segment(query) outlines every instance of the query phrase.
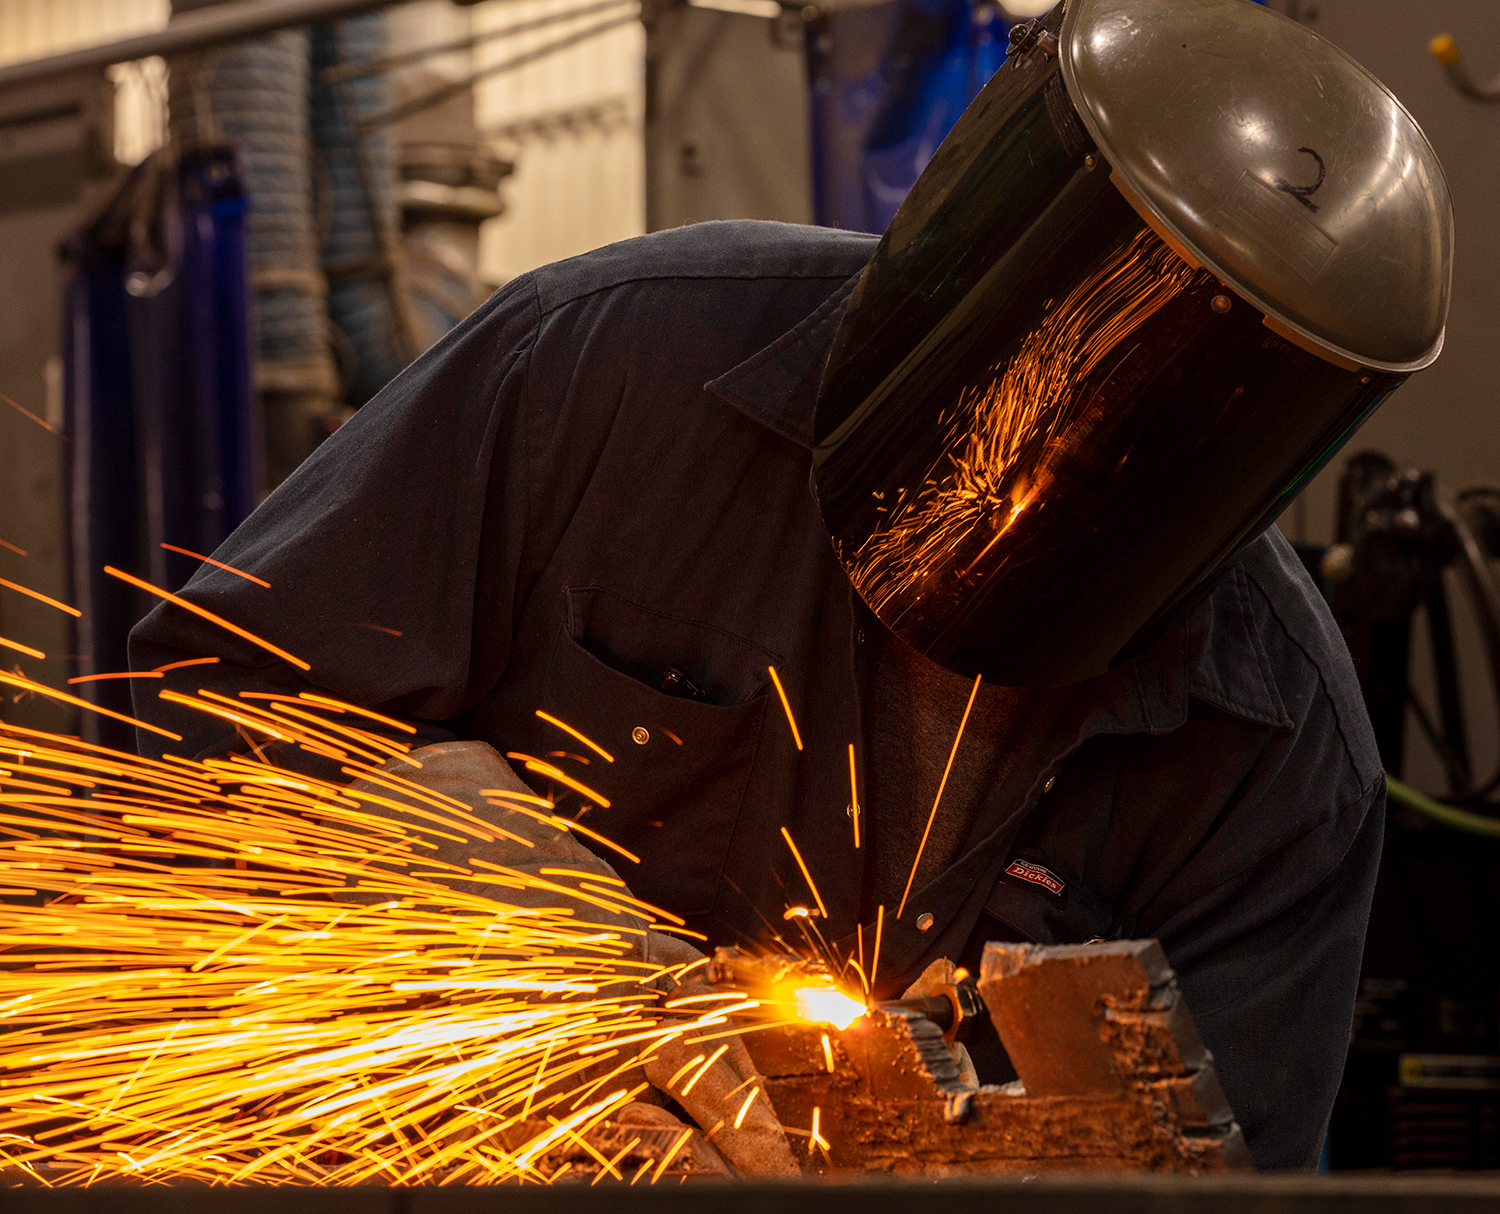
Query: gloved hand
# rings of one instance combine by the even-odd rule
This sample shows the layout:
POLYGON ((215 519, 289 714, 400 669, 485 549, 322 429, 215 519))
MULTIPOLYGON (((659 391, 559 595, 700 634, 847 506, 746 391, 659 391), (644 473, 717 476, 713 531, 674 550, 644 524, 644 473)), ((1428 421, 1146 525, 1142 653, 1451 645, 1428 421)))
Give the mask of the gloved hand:
MULTIPOLYGON (((539 874, 542 868, 565 868, 602 877, 608 885, 620 881, 613 868, 567 833, 529 814, 507 808, 482 795, 482 790, 502 789, 529 796, 533 793, 494 749, 482 742, 450 742, 423 747, 411 752, 420 769, 396 759, 350 787, 416 806, 422 803, 398 790, 402 780, 464 803, 475 816, 527 842, 502 837, 493 844, 438 838, 435 860, 483 875, 473 860, 483 860, 522 873, 539 874)), ((760 1077, 739 1037, 694 1044, 673 1037, 653 1048, 644 1065, 644 1078, 687 1110, 728 1162, 743 1176, 792 1176, 800 1173, 760 1077), (760 1090, 737 1128, 732 1124, 753 1089, 760 1090)), ((576 918, 613 927, 627 926, 644 932, 634 959, 669 972, 656 981, 664 1003, 714 992, 701 975, 703 956, 682 940, 648 929, 645 920, 631 916, 626 924, 620 916, 579 898, 573 905, 576 918)), ((498 893, 490 883, 457 877, 444 883, 465 892, 517 905, 554 906, 569 900, 554 890, 508 889, 498 893)), ((404 817, 394 809, 376 807, 389 817, 404 817)))
MULTIPOLYGON (((938 986, 954 984, 955 963, 946 958, 932 962, 905 992, 902 998, 918 998, 936 994, 938 986)), ((960 1081, 966 1085, 976 1087, 980 1086, 976 1070, 964 1044, 955 1041, 946 1044, 958 1070, 960 1081)))

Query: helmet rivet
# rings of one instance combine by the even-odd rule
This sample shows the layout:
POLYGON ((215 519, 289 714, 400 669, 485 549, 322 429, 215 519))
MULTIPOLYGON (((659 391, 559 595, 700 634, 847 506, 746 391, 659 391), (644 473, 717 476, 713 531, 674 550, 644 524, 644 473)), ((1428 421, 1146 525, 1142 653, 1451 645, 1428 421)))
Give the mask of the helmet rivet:
POLYGON ((1095 155, 1090 154, 1085 156, 1084 163, 1085 167, 1091 170, 1096 167, 1097 159, 1095 155))
POLYGON ((1215 296, 1210 303, 1213 311, 1219 314, 1224 314, 1230 311, 1232 304, 1230 297, 1223 294, 1215 296))
POLYGON ((648 743, 650 738, 649 730, 642 726, 635 726, 631 733, 632 740, 639 745, 644 745, 648 743))
POLYGON ((934 916, 929 912, 925 912, 918 916, 915 922, 918 931, 924 933, 931 929, 934 923, 934 916))

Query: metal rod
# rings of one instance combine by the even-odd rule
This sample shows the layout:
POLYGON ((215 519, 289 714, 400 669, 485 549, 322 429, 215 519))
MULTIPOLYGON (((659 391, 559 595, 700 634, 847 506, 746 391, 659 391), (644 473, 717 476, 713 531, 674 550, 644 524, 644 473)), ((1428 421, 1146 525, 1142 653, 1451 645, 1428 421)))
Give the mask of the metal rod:
POLYGON ((627 14, 593 25, 474 72, 468 77, 448 84, 363 120, 356 128, 361 132, 400 121, 408 116, 439 105, 450 98, 469 89, 476 83, 514 70, 582 42, 639 20, 639 11, 633 10, 627 14))
POLYGON ((0 67, 0 89, 29 84, 153 56, 188 52, 292 27, 346 17, 392 5, 397 0, 231 0, 226 3, 180 14, 162 30, 0 67))
POLYGON ((471 50, 487 42, 546 27, 621 6, 634 0, 600 0, 596 3, 548 14, 541 17, 484 31, 469 37, 370 60, 332 66, 322 70, 322 79, 328 83, 385 74, 394 69, 440 55, 471 50))

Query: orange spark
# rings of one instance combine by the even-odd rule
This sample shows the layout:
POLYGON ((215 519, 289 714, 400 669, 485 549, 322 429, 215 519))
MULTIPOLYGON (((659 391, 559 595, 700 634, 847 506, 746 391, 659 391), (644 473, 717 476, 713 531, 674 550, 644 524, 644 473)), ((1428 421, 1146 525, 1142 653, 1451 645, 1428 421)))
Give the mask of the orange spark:
POLYGON ((600 805, 609 809, 611 802, 596 791, 569 776, 553 765, 537 759, 527 759, 524 765, 526 769, 556 780, 600 805))
POLYGON ((688 1081, 683 1088, 681 1094, 685 1096, 689 1095, 692 1089, 729 1049, 729 1044, 725 1043, 706 1059, 700 1068, 688 1081))
POLYGON ((24 557, 28 555, 27 551, 14 544, 8 542, 0 538, 0 548, 4 548, 24 557))
POLYGON ((779 697, 789 724, 796 748, 799 752, 803 749, 803 745, 798 727, 790 705, 788 697, 774 666, 768 666, 768 671, 779 697))
POLYGON ((162 589, 106 564, 103 569, 106 574, 182 608, 268 651, 304 671, 311 671, 311 665, 293 655, 216 614, 188 601, 173 593, 162 589))
POLYGON ((44 652, 15 641, 0 636, 0 646, 8 648, 39 660, 44 660, 46 656, 44 652))
POLYGON ((818 905, 820 914, 825 920, 827 917, 827 911, 820 894, 811 876, 810 872, 786 827, 782 826, 781 832, 813 895, 818 905))
POLYGON ((853 836, 855 849, 859 850, 861 846, 860 837, 860 809, 857 792, 856 759, 854 746, 851 742, 848 749, 851 796, 851 815, 853 823, 853 836))
POLYGON ((756 1085, 751 1091, 739 1109, 733 1121, 733 1129, 740 1129, 752 1105, 761 1092, 761 1088, 756 1085))
POLYGON ((903 912, 933 824, 941 798, 982 679, 982 675, 976 675, 969 699, 960 722, 940 784, 912 865, 897 914, 898 920, 903 912))
POLYGON ((699 1054, 676 1071, 666 1085, 666 1090, 670 1092, 684 1075, 704 1060, 706 1055, 699 1054))
POLYGON ((174 741, 183 741, 181 735, 126 715, 93 704, 87 701, 37 683, 20 675, 0 672, 0 684, 6 684, 43 697, 49 698, 150 731, 174 741))
POLYGON ((148 678, 160 678, 164 677, 161 671, 151 671, 147 672, 114 672, 72 677, 66 680, 69 685, 109 680, 148 678))
POLYGON ((356 622, 356 626, 400 638, 404 637, 404 633, 400 630, 371 623, 361 622, 356 622))
POLYGON ((268 589, 272 585, 267 581, 203 554, 164 542, 159 545, 162 549, 183 555, 231 573, 268 589))
POLYGON ((308 692, 301 692, 298 698, 336 711, 361 715, 369 719, 414 735, 417 731, 413 725, 378 713, 372 710, 319 694, 308 692))
POLYGON ((0 585, 44 603, 77 618, 81 618, 82 614, 80 610, 70 606, 41 593, 0 577, 0 585))
POLYGON ((562 730, 594 751, 607 761, 613 763, 615 760, 611 754, 578 730, 545 711, 537 709, 536 716, 546 722, 562 730))
POLYGON ((659 1180, 670 1162, 675 1157, 691 1135, 693 1131, 690 1127, 684 1129, 658 1164, 652 1179, 653 1184, 659 1180))
POLYGON ((877 909, 876 929, 870 974, 869 985, 871 992, 875 990, 880 957, 884 907, 882 903, 877 909))
POLYGON ((178 669, 200 665, 213 664, 219 663, 221 659, 216 656, 210 656, 184 660, 166 664, 155 669, 155 673, 163 673, 178 669))
POLYGON ((641 859, 629 850, 574 820, 556 816, 552 821, 562 829, 582 834, 609 848, 634 863, 639 864, 641 859))
POLYGON ((821 1043, 824 1054, 826 1067, 829 1073, 833 1073, 836 1069, 829 1036, 826 1032, 821 1035, 821 1043))
POLYGON ((49 432, 55 432, 55 428, 49 423, 2 392, 0 392, 0 400, 7 404, 49 432))

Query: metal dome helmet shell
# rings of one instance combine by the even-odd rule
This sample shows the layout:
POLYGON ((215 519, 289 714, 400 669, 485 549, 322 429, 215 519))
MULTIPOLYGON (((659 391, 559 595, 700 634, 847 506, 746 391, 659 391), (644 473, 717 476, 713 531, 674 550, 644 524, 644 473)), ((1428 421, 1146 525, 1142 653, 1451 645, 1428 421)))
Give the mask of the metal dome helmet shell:
POLYGON ((1441 349, 1450 293, 1453 223, 1448 186, 1435 152, 1409 113, 1377 79, 1338 48, 1282 15, 1244 0, 1069 0, 1060 40, 1061 71, 1077 114, 1125 187, 1161 234, 1288 330, 1351 362, 1383 370, 1411 372, 1432 363, 1441 349))

